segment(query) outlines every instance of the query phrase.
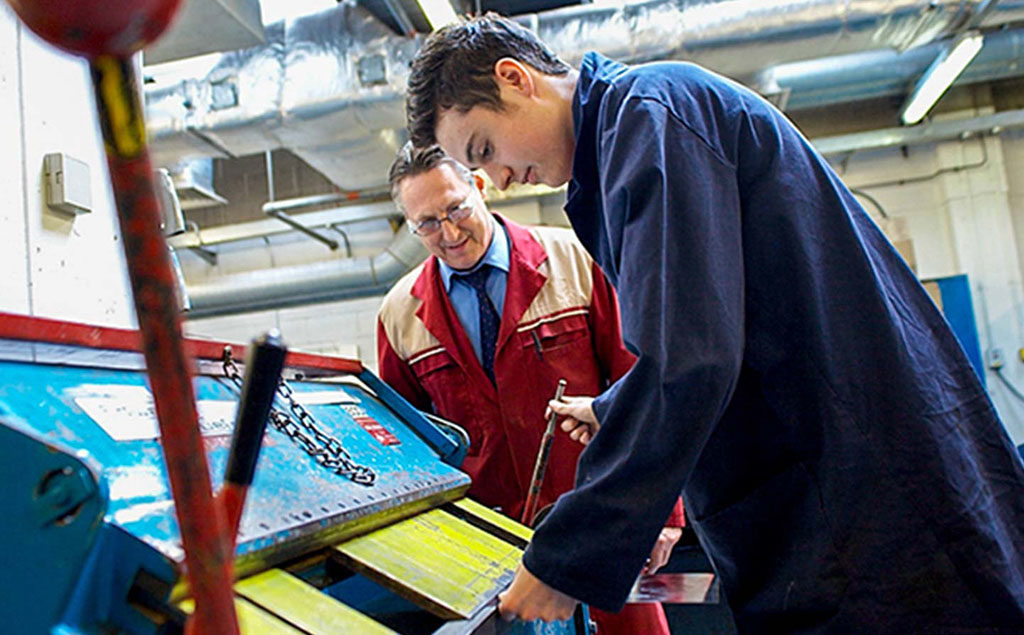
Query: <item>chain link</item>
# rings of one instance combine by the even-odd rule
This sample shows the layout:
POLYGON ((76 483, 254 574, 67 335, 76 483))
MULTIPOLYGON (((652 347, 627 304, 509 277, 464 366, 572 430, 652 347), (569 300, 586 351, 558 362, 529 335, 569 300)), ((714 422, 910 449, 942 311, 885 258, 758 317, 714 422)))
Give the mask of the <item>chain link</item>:
MULTIPOLYGON (((372 468, 355 463, 337 439, 322 431, 311 413, 296 399, 293 389, 282 377, 278 385, 277 394, 288 406, 295 418, 274 406, 270 412, 270 420, 275 429, 284 434, 323 467, 356 483, 369 486, 374 484, 376 475, 372 468)), ((230 349, 225 348, 223 360, 223 370, 225 375, 241 391, 243 379, 231 355, 230 349)))

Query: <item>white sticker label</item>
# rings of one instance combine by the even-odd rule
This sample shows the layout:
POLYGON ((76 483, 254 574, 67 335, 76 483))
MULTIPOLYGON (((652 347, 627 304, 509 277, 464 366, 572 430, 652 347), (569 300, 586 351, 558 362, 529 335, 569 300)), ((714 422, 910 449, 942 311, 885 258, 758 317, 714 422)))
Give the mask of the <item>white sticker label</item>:
MULTIPOLYGON (((149 390, 140 386, 112 386, 103 391, 109 394, 98 396, 80 396, 75 398, 75 403, 116 441, 151 439, 159 438, 160 434, 153 401, 149 390)), ((200 431, 203 436, 229 435, 233 429, 236 407, 236 402, 223 400, 199 400, 197 404, 200 431)))
POLYGON ((356 404, 360 401, 339 388, 328 391, 294 392, 293 395, 298 402, 304 405, 348 404, 356 404))

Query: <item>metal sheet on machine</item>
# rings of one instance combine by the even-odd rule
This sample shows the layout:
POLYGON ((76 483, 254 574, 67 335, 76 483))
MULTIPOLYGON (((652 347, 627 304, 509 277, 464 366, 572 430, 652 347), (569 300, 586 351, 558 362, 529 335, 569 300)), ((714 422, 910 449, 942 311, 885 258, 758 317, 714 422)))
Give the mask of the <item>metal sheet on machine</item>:
MULTIPOLYGON (((357 462, 372 467, 378 477, 372 486, 359 485, 323 467, 282 432, 268 428, 241 525, 237 552, 243 569, 250 559, 265 568, 265 555, 287 544, 309 549, 343 538, 350 525, 363 530, 406 514, 402 511, 457 498, 469 486, 468 476, 438 460, 437 453, 368 391, 346 384, 343 393, 331 386, 332 397, 326 400, 324 383, 297 381, 291 384, 296 394, 313 393, 308 409, 323 430, 334 437, 357 462), (352 418, 344 406, 350 406, 356 400, 366 415, 400 442, 386 445, 352 418)), ((46 365, 0 360, 0 402, 24 427, 75 450, 87 450, 98 465, 111 494, 106 517, 178 563, 183 556, 161 449, 156 439, 115 439, 76 401, 87 394, 141 394, 147 392, 145 375, 135 370, 46 365)), ((237 390, 224 378, 200 376, 194 381, 199 402, 237 402, 237 390)), ((230 444, 230 428, 222 434, 203 437, 212 478, 218 483, 224 471, 230 444)))
POLYGON ((656 602, 678 604, 718 603, 718 590, 713 573, 665 573, 663 574, 645 575, 638 578, 627 599, 627 603, 643 603, 656 602))
POLYGON ((334 548, 343 563, 396 593, 426 608, 443 619, 467 619, 481 606, 491 600, 510 583, 522 553, 518 548, 441 510, 431 511, 357 538, 334 548))
POLYGON ((328 634, 344 632, 351 635, 393 635, 392 631, 303 581, 280 569, 272 569, 239 582, 235 586, 236 592, 255 604, 313 635, 328 634))

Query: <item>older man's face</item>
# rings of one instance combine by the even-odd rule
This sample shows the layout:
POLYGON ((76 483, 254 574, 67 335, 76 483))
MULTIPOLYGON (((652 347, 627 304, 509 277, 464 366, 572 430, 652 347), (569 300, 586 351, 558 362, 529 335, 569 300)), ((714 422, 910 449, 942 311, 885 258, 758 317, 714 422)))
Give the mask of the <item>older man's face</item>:
POLYGON ((492 219, 478 190, 460 176, 452 166, 446 163, 442 163, 427 172, 404 178, 399 184, 398 195, 404 207, 406 218, 414 225, 430 219, 441 220, 440 229, 432 234, 418 236, 428 250, 454 269, 461 270, 471 269, 481 260, 490 244, 493 233, 492 219), (456 223, 446 217, 463 205, 468 205, 473 209, 468 217, 456 223))

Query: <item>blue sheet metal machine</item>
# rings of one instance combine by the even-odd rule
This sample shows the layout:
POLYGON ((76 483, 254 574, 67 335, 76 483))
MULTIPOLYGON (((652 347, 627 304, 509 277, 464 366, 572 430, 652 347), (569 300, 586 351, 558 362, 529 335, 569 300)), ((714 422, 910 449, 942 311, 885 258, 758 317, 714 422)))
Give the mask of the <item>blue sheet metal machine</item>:
MULTIPOLYGON (((465 498, 470 478, 456 468, 466 451, 463 435, 430 421, 354 360, 291 353, 286 361, 285 384, 278 392, 240 524, 235 553, 235 603, 243 633, 587 633, 586 607, 565 623, 505 623, 496 616, 497 594, 509 584, 531 530, 465 498)), ((0 313, 0 476, 5 484, 2 508, 5 540, 2 563, 6 576, 0 591, 0 619, 24 633, 178 632, 192 606, 183 574, 184 557, 136 333, 0 313)), ((194 383, 202 433, 213 482, 219 485, 225 470, 239 392, 239 361, 224 362, 222 343, 189 341, 198 368, 194 383)))

